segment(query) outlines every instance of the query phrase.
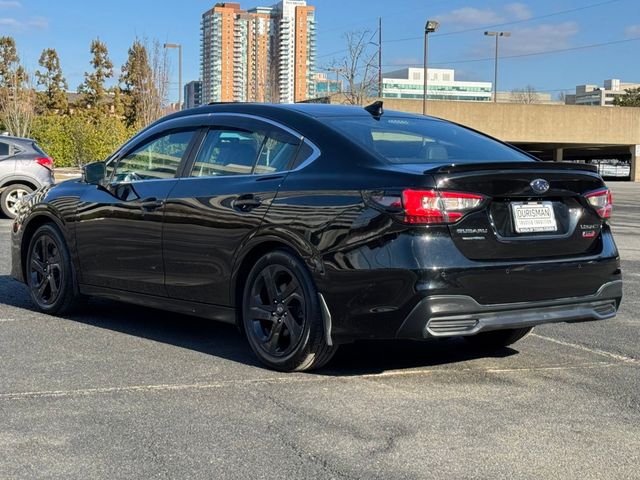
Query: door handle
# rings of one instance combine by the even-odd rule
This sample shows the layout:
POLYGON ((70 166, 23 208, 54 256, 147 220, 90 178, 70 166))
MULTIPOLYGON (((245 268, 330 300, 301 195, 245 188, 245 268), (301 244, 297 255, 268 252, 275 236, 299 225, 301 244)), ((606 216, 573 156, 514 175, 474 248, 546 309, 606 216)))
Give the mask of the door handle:
POLYGON ((160 208, 164 205, 164 201, 158 199, 154 197, 153 197, 145 199, 141 201, 141 208, 146 211, 152 211, 156 210, 160 208))
POLYGON ((233 208, 240 211, 247 212, 258 207, 262 205, 262 200, 252 194, 248 194, 237 197, 232 203, 233 208))

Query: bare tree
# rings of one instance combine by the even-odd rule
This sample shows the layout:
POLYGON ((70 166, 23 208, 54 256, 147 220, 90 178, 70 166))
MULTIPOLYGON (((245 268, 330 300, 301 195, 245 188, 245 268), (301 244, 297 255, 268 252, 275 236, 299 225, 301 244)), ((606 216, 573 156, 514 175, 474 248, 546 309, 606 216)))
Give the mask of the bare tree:
POLYGON ((511 101, 515 103, 531 104, 540 103, 540 96, 532 85, 528 85, 523 89, 517 89, 511 91, 511 101))
POLYGON ((24 137, 29 135, 32 120, 34 115, 35 105, 35 93, 30 82, 29 77, 20 62, 14 39, 10 37, 0 37, 0 122, 11 135, 24 137))
POLYGON ((8 86, 0 88, 0 121, 10 135, 20 137, 29 137, 32 122, 35 115, 36 96, 35 91, 28 79, 18 79, 16 74, 16 79, 8 86))
POLYGON ((349 32, 344 35, 347 43, 347 55, 339 62, 334 62, 334 66, 339 69, 340 75, 345 82, 346 86, 344 93, 346 103, 354 105, 361 105, 365 103, 367 99, 373 95, 377 82, 377 51, 371 48, 373 45, 372 40, 374 34, 368 30, 349 32))
POLYGON ((169 92, 170 78, 170 64, 168 59, 167 50, 163 48, 160 42, 156 39, 147 47, 149 52, 149 62, 151 67, 152 81, 153 87, 149 92, 148 98, 145 102, 146 106, 145 120, 149 123, 156 120, 162 115, 162 111, 167 102, 169 92))

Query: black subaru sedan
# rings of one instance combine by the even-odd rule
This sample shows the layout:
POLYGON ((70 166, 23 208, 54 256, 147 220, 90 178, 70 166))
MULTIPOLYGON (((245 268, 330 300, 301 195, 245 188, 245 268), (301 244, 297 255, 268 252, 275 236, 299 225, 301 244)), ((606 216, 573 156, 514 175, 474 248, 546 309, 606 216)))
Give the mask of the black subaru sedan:
POLYGON ((130 140, 106 161, 87 165, 82 178, 39 190, 21 204, 12 237, 13 277, 27 284, 35 306, 44 313, 59 314, 69 310, 81 296, 103 297, 236 324, 260 360, 271 368, 286 371, 315 369, 327 363, 340 344, 362 339, 420 339, 460 336, 477 348, 500 348, 516 342, 541 323, 605 320, 615 316, 623 294, 619 257, 608 223, 612 210, 612 195, 592 166, 542 162, 514 148, 467 128, 438 119, 384 110, 379 102, 367 108, 340 106, 231 104, 206 106, 165 117, 130 140))

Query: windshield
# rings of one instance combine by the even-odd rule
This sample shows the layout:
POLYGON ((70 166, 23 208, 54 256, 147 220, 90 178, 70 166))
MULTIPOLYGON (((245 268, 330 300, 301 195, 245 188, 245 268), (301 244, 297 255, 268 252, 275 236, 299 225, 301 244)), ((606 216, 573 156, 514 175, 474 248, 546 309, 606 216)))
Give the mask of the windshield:
POLYGON ((473 163, 517 161, 534 161, 532 158, 510 147, 478 133, 450 123, 428 119, 404 117, 383 117, 379 120, 365 117, 344 117, 327 119, 330 126, 342 134, 395 164, 473 163))

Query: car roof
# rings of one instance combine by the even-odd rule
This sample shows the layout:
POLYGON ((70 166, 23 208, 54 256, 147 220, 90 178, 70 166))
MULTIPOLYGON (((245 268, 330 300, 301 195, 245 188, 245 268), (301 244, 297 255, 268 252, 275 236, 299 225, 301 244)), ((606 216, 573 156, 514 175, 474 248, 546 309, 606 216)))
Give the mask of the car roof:
POLYGON ((4 135, 0 135, 0 141, 4 141, 3 140, 12 142, 21 143, 34 143, 37 142, 33 139, 29 138, 19 137, 4 135))
MULTIPOLYGON (((237 113, 265 115, 273 114, 279 116, 287 112, 294 115, 302 115, 313 118, 328 117, 361 117, 366 118, 372 115, 362 106, 329 104, 309 103, 281 104, 253 103, 230 103, 215 103, 178 112, 160 120, 167 120, 192 115, 212 113, 237 113)), ((397 117, 428 118, 432 120, 441 121, 441 119, 394 110, 385 110, 384 115, 397 117)))

